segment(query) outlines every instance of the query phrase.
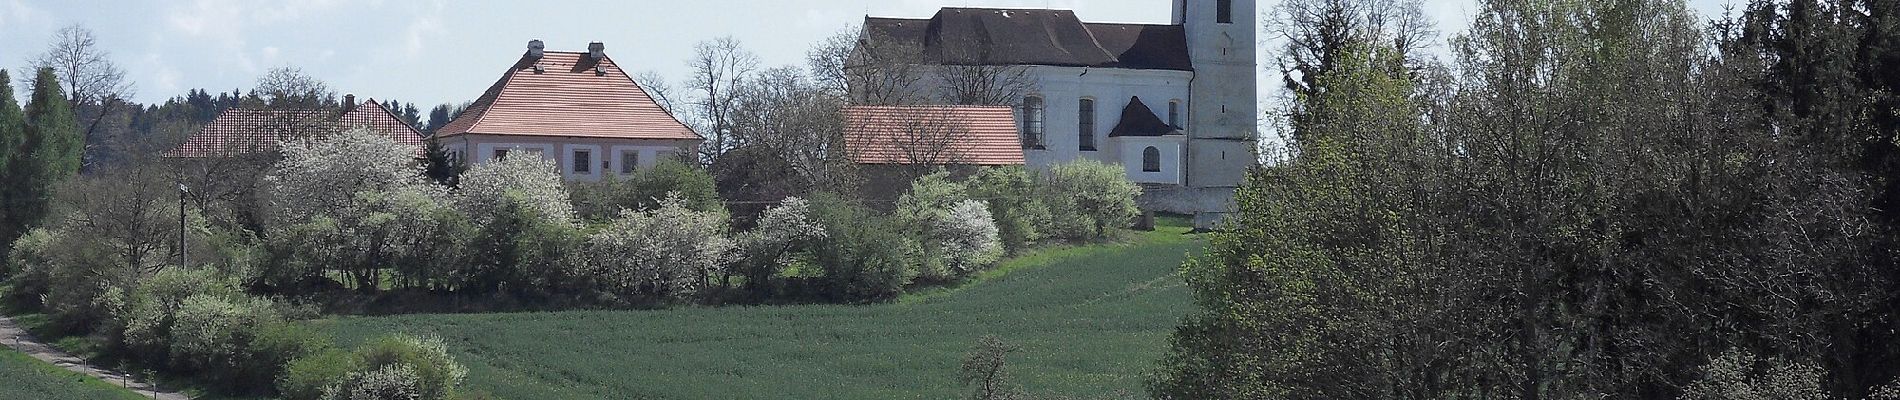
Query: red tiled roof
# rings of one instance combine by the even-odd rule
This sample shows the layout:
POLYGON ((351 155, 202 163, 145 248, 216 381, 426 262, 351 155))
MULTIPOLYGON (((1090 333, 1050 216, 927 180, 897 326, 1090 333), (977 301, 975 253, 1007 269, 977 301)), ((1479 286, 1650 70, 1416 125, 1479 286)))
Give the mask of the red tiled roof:
POLYGON ((480 134, 643 139, 698 140, 702 138, 660 106, 608 57, 595 61, 585 53, 547 51, 539 60, 525 55, 461 115, 440 129, 439 134, 449 136, 469 133, 480 134), (597 66, 605 75, 595 73, 597 66), (535 72, 537 63, 542 72, 535 72))
POLYGON ((294 134, 331 134, 358 127, 365 127, 388 136, 400 143, 414 147, 418 155, 423 152, 423 137, 421 133, 399 119, 374 100, 369 100, 338 117, 328 111, 316 110, 265 110, 238 108, 227 109, 179 146, 163 154, 166 158, 196 158, 228 156, 277 150, 282 141, 294 134))
POLYGON ((1007 106, 853 106, 844 108, 846 149, 852 161, 863 164, 910 164, 925 163, 971 165, 1021 165, 1025 163, 1013 109, 1007 106))

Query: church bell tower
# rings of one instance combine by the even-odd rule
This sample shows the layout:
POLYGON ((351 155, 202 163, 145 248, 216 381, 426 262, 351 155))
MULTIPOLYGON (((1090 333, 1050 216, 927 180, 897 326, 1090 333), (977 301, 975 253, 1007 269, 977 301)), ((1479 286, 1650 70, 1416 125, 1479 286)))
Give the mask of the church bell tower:
POLYGON ((1188 107, 1186 170, 1184 180, 1188 190, 1204 192, 1196 196, 1231 206, 1234 189, 1244 180, 1247 169, 1256 162, 1255 146, 1258 113, 1256 48, 1257 14, 1254 0, 1173 0, 1173 24, 1183 26, 1194 72, 1188 107))

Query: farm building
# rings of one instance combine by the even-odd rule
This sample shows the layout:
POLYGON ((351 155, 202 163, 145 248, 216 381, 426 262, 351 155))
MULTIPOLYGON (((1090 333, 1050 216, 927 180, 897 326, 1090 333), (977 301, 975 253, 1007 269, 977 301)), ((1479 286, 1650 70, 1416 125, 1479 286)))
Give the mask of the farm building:
POLYGON ((632 173, 663 158, 691 156, 702 138, 657 103, 625 71, 605 54, 602 42, 591 43, 587 52, 545 51, 541 40, 532 40, 523 56, 465 111, 438 131, 438 139, 450 156, 471 166, 511 156, 530 155, 554 160, 567 180, 594 181, 604 177, 632 173))
POLYGON ((241 156, 249 154, 275 152, 283 141, 300 137, 323 136, 361 127, 389 137, 402 144, 414 147, 419 156, 423 151, 423 134, 412 126, 402 121, 379 103, 371 98, 358 105, 353 95, 345 95, 342 113, 322 110, 286 110, 256 109, 236 107, 225 110, 180 145, 164 153, 164 157, 176 159, 192 159, 241 156))

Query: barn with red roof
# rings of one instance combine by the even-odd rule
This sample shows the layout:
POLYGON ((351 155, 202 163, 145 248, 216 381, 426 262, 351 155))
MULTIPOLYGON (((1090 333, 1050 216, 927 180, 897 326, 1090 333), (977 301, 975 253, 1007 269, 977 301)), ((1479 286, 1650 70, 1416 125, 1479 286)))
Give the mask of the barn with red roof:
POLYGON ((530 41, 527 52, 463 113, 436 132, 441 144, 455 158, 471 165, 527 154, 554 160, 568 180, 590 181, 634 172, 661 159, 691 157, 702 138, 661 106, 604 52, 604 43, 592 42, 586 52, 546 51, 541 40, 530 41))
POLYGON ((224 111, 180 145, 164 153, 164 157, 182 159, 229 157, 277 151, 283 141, 299 137, 328 135, 356 128, 365 128, 413 148, 418 156, 423 155, 423 134, 414 127, 404 122, 372 98, 358 105, 352 96, 345 96, 343 112, 312 109, 293 110, 281 109, 231 108, 224 111))

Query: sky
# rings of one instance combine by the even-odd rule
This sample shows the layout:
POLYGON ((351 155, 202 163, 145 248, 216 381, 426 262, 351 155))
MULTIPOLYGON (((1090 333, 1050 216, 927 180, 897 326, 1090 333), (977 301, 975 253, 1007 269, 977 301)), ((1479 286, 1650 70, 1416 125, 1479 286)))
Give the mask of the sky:
MULTIPOLYGON (((31 58, 45 50, 57 28, 77 23, 89 28, 135 86, 135 102, 156 103, 198 87, 220 92, 248 88, 268 69, 290 65, 327 82, 338 93, 415 103, 424 111, 433 104, 468 101, 480 95, 524 50, 528 39, 543 39, 549 50, 584 51, 588 42, 600 40, 619 65, 631 71, 656 71, 677 86, 688 76, 687 62, 695 43, 729 35, 760 56, 763 66, 802 65, 810 45, 862 22, 864 15, 927 18, 941 7, 1019 7, 1072 9, 1086 22, 1169 23, 1171 0, 716 0, 681 1, 302 0, 298 1, 219 0, 134 1, 73 0, 0 0, 0 68, 16 71, 26 68, 31 58)), ((1426 0, 1426 9, 1444 33, 1453 33, 1465 26, 1477 0, 1426 0)), ((1689 0, 1692 7, 1711 17, 1736 0, 1689 0)), ((1262 69, 1262 96, 1275 92, 1274 81, 1262 69)), ((1263 42, 1259 51, 1263 67, 1272 47, 1263 42)), ((1269 10, 1276 0, 1260 0, 1257 11, 1269 10)), ((16 83, 23 95, 27 85, 16 83)))

